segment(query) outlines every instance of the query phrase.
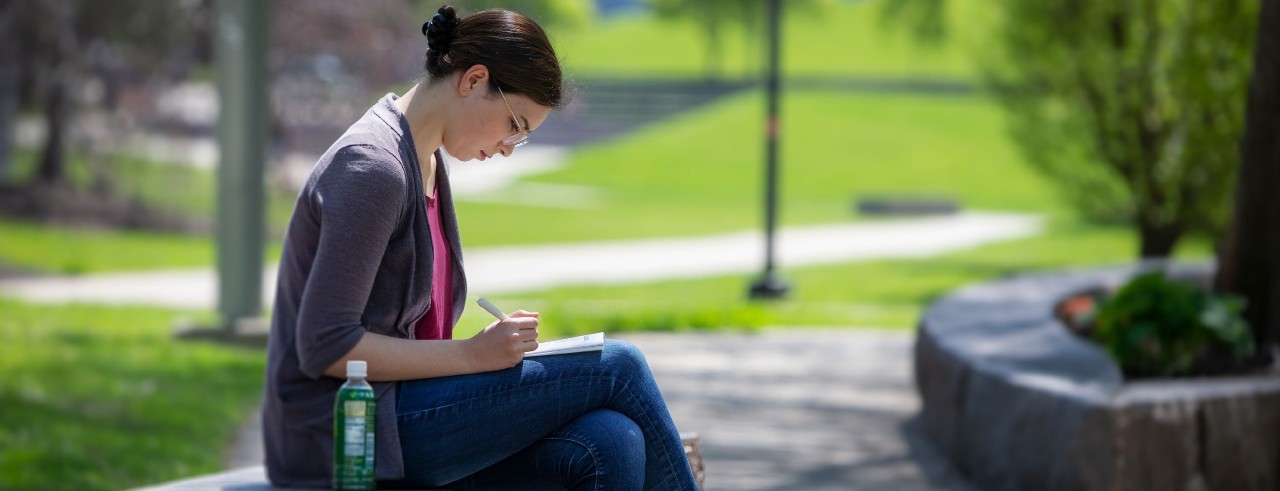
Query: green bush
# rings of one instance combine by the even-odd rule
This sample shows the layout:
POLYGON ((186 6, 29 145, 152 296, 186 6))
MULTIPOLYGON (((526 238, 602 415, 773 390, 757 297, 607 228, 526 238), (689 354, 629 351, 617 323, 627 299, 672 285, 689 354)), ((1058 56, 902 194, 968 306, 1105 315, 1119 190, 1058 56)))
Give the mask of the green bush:
POLYGON ((1097 312, 1094 339, 1104 345, 1126 374, 1133 376, 1168 376, 1194 374, 1209 358, 1225 356, 1237 362, 1252 356, 1255 347, 1248 326, 1241 316, 1245 302, 1239 297, 1208 292, 1193 284, 1171 280, 1158 271, 1137 276, 1104 302, 1097 312))

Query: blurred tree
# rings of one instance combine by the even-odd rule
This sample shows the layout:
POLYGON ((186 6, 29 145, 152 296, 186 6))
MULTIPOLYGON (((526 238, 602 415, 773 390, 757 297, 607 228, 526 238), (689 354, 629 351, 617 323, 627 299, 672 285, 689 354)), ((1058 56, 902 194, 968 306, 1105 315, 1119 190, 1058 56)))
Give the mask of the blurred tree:
POLYGON ((21 101, 20 92, 20 76, 22 64, 19 58, 24 51, 21 47, 22 37, 18 19, 25 18, 19 10, 27 8, 28 3, 17 1, 0 2, 0 182, 10 176, 16 116, 21 101))
POLYGON ((723 56, 722 33, 728 25, 737 22, 746 17, 746 3, 741 0, 651 0, 655 13, 662 19, 676 19, 685 18, 695 23, 703 33, 705 44, 705 77, 710 80, 719 79, 722 73, 722 61, 723 56))
POLYGON ((1280 342, 1280 252, 1280 200, 1275 195, 1280 189, 1280 0, 1263 0, 1259 22, 1257 26, 1252 79, 1248 94, 1244 134, 1240 145, 1241 163, 1238 176, 1234 216, 1223 246, 1220 251, 1217 284, 1219 289, 1239 294, 1248 299, 1245 317, 1253 330, 1259 347, 1280 342))
POLYGON ((1014 136, 1032 163, 1054 178, 1081 210, 1094 219, 1123 221, 1134 225, 1140 235, 1140 257, 1167 257, 1184 234, 1192 231, 1219 238, 1225 227, 1238 160, 1236 144, 1242 133, 1244 97, 1249 78, 1250 32, 1257 17, 1257 6, 1249 0, 1169 0, 1003 1, 1004 20, 998 34, 1005 62, 988 63, 986 78, 1009 113, 1014 136))
POLYGON ((40 69, 37 79, 44 92, 43 103, 45 122, 45 140, 36 174, 38 182, 45 184, 58 184, 64 181, 65 143, 71 108, 72 86, 75 76, 76 33, 73 28, 73 11, 69 1, 45 0, 36 3, 33 8, 26 11, 33 13, 32 24, 37 26, 33 45, 40 69))
MULTIPOLYGON (((983 64, 983 77, 1007 111, 1013 136, 1030 162, 1058 182, 1065 195, 1088 217, 1097 221, 1133 224, 1139 233, 1141 257, 1167 257, 1184 234, 1197 233, 1219 238, 1225 228, 1238 158, 1234 149, 1242 131, 1243 100, 1248 80, 1252 28, 1257 17, 1257 3, 1246 0, 1045 0, 1041 1, 999 0, 994 46, 983 64)), ((945 27, 940 12, 944 0, 893 0, 889 5, 929 35, 937 35, 945 27)))
MULTIPOLYGON (((708 80, 719 80, 722 75, 722 60, 724 56, 722 38, 726 31, 734 27, 741 28, 748 40, 757 39, 762 31, 765 2, 758 0, 648 0, 657 16, 663 19, 686 19, 695 23, 702 32, 705 43, 705 75, 708 80)), ((833 3, 829 0, 787 0, 783 6, 789 10, 815 13, 820 13, 823 7, 833 3)), ((749 43, 745 46, 762 46, 762 43, 749 43)))
MULTIPOLYGON (((441 0, 425 2, 431 16, 443 3, 450 3, 466 11, 461 13, 473 12, 486 9, 503 8, 516 11, 525 14, 544 26, 558 26, 575 27, 585 25, 595 19, 596 13, 595 1, 589 0, 457 0, 453 2, 445 2, 441 0)), ((424 21, 430 18, 429 14, 424 21)))
MULTIPOLYGON (((1137 216, 1150 214, 1169 222, 1218 228, 1225 216, 1231 185, 1235 183, 1234 204, 1228 224, 1220 235, 1216 289, 1242 295, 1248 301, 1244 315, 1261 350, 1280 342, 1280 236, 1280 202, 1274 195, 1280 188, 1280 0, 1261 0, 1261 7, 1251 2, 1064 1, 1026 2, 1003 0, 1008 13, 1002 40, 1008 52, 1028 56, 1009 60, 1025 62, 1023 81, 1038 81, 1043 87, 1024 87, 1012 99, 1041 97, 1040 110, 1014 120, 1055 122, 1063 142, 1078 141, 1095 156, 1133 153, 1135 144, 1147 159, 1106 159, 1107 166, 1077 166, 1081 172, 1107 170, 1095 178, 1114 202, 1128 196, 1137 216), (1065 77, 1055 62, 1074 69, 1065 77), (1086 60, 1103 64, 1090 71, 1086 60), (1024 73, 1033 69, 1046 72, 1038 76, 1024 73)), ((1051 128, 1025 129, 1023 135, 1045 132, 1026 147, 1035 159, 1053 159, 1051 128)), ((891 0, 891 4, 913 4, 912 9, 937 10, 946 0, 891 0)), ((939 36, 945 25, 935 22, 924 29, 939 36)), ((1035 103, 1023 101, 1009 105, 1014 112, 1035 103)), ((1144 230, 1143 255, 1150 247, 1144 230)), ((1004 81, 999 68, 993 78, 1004 81)))
MULTIPOLYGON (((39 106, 44 114, 45 137, 36 174, 36 184, 56 184, 65 181, 65 169, 67 134, 78 98, 86 82, 94 78, 107 87, 108 104, 118 77, 125 75, 122 64, 127 63, 139 72, 132 75, 145 79, 191 68, 192 27, 200 23, 198 14, 205 1, 171 2, 153 2, 145 0, 119 0, 111 2, 84 0, 37 0, 31 2, 9 1, 0 6, 0 25, 7 26, 0 35, 0 62, 6 69, 0 77, 0 85, 6 88, 0 98, 0 129, 11 139, 13 114, 5 109, 24 102, 39 106), (89 54, 118 53, 122 56, 89 56, 89 54), (7 90, 16 84, 18 90, 7 90)), ((8 139, 0 141, 0 170, 9 161, 12 149, 8 139)))

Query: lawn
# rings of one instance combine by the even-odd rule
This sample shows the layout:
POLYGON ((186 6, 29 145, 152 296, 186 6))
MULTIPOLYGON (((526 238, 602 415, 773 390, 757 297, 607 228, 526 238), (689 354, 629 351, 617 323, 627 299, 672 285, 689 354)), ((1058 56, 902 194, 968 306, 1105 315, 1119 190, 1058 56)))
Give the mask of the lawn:
MULTIPOLYGON (((962 285, 1026 271, 1116 263, 1132 261, 1137 251, 1136 237, 1129 229, 1088 225, 1071 218, 1051 219, 1045 234, 920 260, 887 260, 789 268, 782 264, 780 274, 793 288, 786 300, 771 302, 748 301, 746 288, 757 275, 731 275, 722 277, 619 286, 565 287, 523 294, 492 296, 492 301, 507 308, 542 311, 543 331, 549 337, 600 331, 612 332, 638 330, 679 331, 698 329, 733 329, 750 330, 766 326, 861 327, 912 328, 931 300, 962 285)), ((1211 249, 1205 240, 1193 239, 1182 242, 1175 256, 1183 260, 1200 261, 1212 257, 1211 249)), ((484 311, 470 306, 459 323, 458 333, 470 333, 493 321, 484 311)))
MULTIPOLYGON (((213 243, 208 235, 153 232, 92 227, 74 227, 36 224, 0 217, 0 261, 9 267, 36 272, 67 274, 81 274, 150 269, 190 268, 212 266, 214 259, 213 243)), ((87 192, 97 186, 98 175, 108 176, 108 184, 118 195, 144 203, 153 208, 189 217, 209 225, 215 216, 216 177, 212 171, 179 164, 155 162, 124 155, 107 155, 99 161, 90 161, 80 152, 72 152, 66 163, 66 175, 70 185, 87 192)), ((293 206, 295 192, 275 186, 267 186, 268 238, 282 237, 293 206)), ((21 149, 15 152, 13 166, 5 181, 12 183, 30 182, 35 170, 36 151, 21 149)), ((279 260, 279 240, 271 240, 264 255, 268 261, 279 260)))
MULTIPOLYGON (((855 1, 829 2, 817 10, 787 11, 784 18, 781 59, 785 73, 792 78, 839 77, 972 79, 976 73, 970 54, 980 46, 989 31, 985 4, 972 0, 946 1, 947 16, 953 29, 946 41, 938 44, 922 43, 913 38, 902 23, 886 25, 882 20, 885 1, 855 1)), ((689 21, 658 19, 644 12, 612 17, 586 27, 552 29, 551 38, 570 75, 583 78, 640 76, 644 77, 699 78, 707 76, 705 38, 698 26, 689 21)), ((758 77, 763 67, 765 34, 762 27, 748 34, 738 25, 732 25, 722 34, 721 76, 728 79, 758 77)))
MULTIPOLYGON (((950 196, 972 209, 1013 210, 1054 214, 1066 213, 1049 184, 1021 161, 1005 133, 1001 112, 982 97, 893 96, 824 91, 800 91, 789 94, 783 102, 783 133, 781 141, 781 223, 791 225, 839 222, 859 219, 853 211, 855 198, 884 195, 950 196)), ((517 243, 542 243, 705 234, 760 227, 763 183, 762 94, 749 91, 700 110, 643 129, 623 139, 576 148, 563 170, 529 177, 530 182, 586 186, 599 190, 600 202, 588 209, 517 206, 463 201, 458 204, 465 244, 470 247, 517 243)))
MULTIPOLYGON (((1005 134, 1001 112, 983 97, 880 95, 818 90, 793 92, 783 100, 781 223, 795 225, 857 220, 852 208, 856 197, 880 195, 938 195, 955 197, 967 208, 1029 211, 1050 214, 1065 214, 1051 186, 1022 163, 1005 134)), ((748 91, 670 120, 650 125, 627 137, 576 148, 561 170, 528 178, 529 182, 586 186, 599 190, 600 202, 587 209, 524 206, 466 201, 457 203, 466 247, 689 235, 734 231, 760 227, 763 162, 762 123, 763 95, 748 91)), ((26 226, 0 220, 0 236, 15 238, 0 242, 0 261, 26 269, 66 273, 210 266, 213 260, 211 245, 199 237, 26 226)), ((174 188, 164 183, 183 182, 186 194, 212 193, 213 181, 207 171, 172 165, 133 163, 139 169, 119 173, 133 194, 163 206, 170 197, 155 190, 174 188)), ((292 201, 290 193, 274 192, 271 207, 272 238, 280 237, 292 201)), ((172 207, 205 216, 212 214, 212 194, 172 207)), ((266 254, 269 262, 278 258, 278 244, 273 243, 266 254)), ((500 160, 461 165, 503 165, 500 160)))
POLYGON ((186 314, 162 309, 74 306, 52 308, 0 300, 0 407, 0 489, 49 489, 108 490, 129 488, 217 470, 230 437, 260 400, 264 362, 263 352, 175 340, 171 332, 175 317, 186 314))

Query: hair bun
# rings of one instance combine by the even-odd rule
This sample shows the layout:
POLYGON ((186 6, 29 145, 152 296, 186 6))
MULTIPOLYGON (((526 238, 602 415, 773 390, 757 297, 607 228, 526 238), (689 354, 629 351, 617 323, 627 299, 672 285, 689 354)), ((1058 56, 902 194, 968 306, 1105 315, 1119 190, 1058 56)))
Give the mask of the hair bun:
POLYGON ((431 20, 425 23, 422 28, 422 32, 428 39, 428 49, 442 53, 447 52, 452 41, 454 32, 458 21, 455 9, 452 6, 446 5, 441 7, 431 20))

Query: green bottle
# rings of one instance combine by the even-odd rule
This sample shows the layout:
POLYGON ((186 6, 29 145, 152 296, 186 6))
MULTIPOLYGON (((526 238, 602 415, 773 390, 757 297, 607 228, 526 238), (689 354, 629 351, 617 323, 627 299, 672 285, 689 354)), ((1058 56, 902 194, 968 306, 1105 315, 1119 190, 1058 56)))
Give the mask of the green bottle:
POLYGON ((365 378, 367 374, 367 362, 353 360, 347 362, 347 382, 342 385, 337 394, 334 409, 333 490, 375 490, 375 431, 376 397, 372 388, 365 378))

